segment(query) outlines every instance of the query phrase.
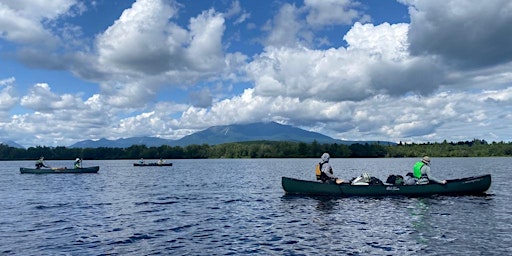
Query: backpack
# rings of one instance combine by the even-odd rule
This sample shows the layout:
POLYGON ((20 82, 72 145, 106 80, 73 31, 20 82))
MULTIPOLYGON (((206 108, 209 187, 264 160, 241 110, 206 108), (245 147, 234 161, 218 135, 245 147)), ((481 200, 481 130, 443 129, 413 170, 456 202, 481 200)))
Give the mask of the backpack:
POLYGON ((403 176, 399 175, 389 175, 386 181, 386 183, 394 185, 402 185, 404 184, 404 180, 403 176))
POLYGON ((404 184, 404 180, 403 176, 399 175, 396 175, 395 183, 393 184, 398 185, 402 185, 404 184))
POLYGON ((369 184, 372 185, 383 185, 383 182, 379 179, 375 177, 371 176, 373 177, 370 177, 370 181, 369 184))
POLYGON ((386 183, 391 184, 395 184, 396 179, 396 175, 392 175, 394 174, 391 175, 390 174, 386 180, 386 183))

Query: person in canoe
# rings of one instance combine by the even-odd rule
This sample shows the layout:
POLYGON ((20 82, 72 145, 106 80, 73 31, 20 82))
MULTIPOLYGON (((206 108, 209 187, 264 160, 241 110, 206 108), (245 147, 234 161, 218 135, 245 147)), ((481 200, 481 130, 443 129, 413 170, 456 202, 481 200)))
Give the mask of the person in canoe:
POLYGON ((321 157, 321 161, 317 164, 316 169, 316 176, 317 180, 320 180, 325 183, 334 183, 339 184, 344 182, 343 180, 338 178, 333 174, 333 170, 329 162, 330 158, 330 156, 328 153, 324 153, 321 157))
POLYGON ((76 158, 74 162, 74 165, 73 165, 75 169, 81 168, 82 166, 81 164, 82 162, 80 158, 76 158))
POLYGON ((413 174, 414 176, 417 180, 416 184, 420 185, 423 184, 428 184, 429 182, 433 182, 441 184, 445 184, 448 182, 445 180, 440 180, 434 177, 431 172, 430 163, 430 157, 426 156, 424 156, 421 161, 416 162, 413 168, 413 174))
POLYGON ((36 162, 35 164, 36 168, 37 169, 41 169, 42 167, 49 168, 50 168, 44 161, 44 157, 41 156, 36 162))
POLYGON ((164 164, 164 160, 161 158, 160 158, 157 163, 159 165, 160 165, 164 164))

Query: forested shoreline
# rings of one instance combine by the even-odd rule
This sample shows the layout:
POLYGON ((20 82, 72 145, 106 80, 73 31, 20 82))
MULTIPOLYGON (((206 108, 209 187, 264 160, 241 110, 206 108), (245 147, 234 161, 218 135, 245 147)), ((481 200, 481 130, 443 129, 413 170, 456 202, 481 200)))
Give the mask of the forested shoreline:
POLYGON ((149 159, 190 159, 223 158, 316 158, 325 152, 329 152, 332 158, 381 158, 420 157, 424 155, 435 157, 478 157, 501 156, 512 156, 512 142, 489 142, 476 139, 471 141, 457 142, 428 143, 416 144, 402 143, 385 145, 381 144, 354 144, 350 145, 338 144, 321 144, 315 141, 311 143, 294 142, 259 141, 249 142, 231 143, 216 145, 190 145, 185 147, 171 146, 148 147, 144 145, 136 145, 126 148, 111 148, 107 147, 93 148, 73 148, 38 146, 25 149, 10 147, 0 143, 0 160, 30 160, 37 159, 44 155, 45 159, 60 160, 73 159, 77 157, 84 159, 93 160, 136 159, 142 158, 149 159))

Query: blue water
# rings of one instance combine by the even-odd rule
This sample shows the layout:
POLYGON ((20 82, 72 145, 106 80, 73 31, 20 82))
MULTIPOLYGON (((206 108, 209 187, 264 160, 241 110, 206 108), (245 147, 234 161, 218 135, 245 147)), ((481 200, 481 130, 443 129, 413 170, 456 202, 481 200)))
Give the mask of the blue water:
MULTIPOLYGON (((512 158, 433 158, 432 170, 439 178, 446 179, 490 173, 494 181, 487 196, 437 196, 426 198, 337 198, 285 196, 280 183, 281 176, 314 180, 314 166, 318 159, 258 159, 172 160, 174 167, 132 167, 133 161, 85 161, 84 166, 100 165, 99 174, 19 174, 19 167, 32 167, 33 161, 0 161, 0 254, 6 255, 254 255, 505 255, 512 250, 512 188, 508 181, 512 164, 512 158)), ((347 179, 366 172, 383 180, 390 174, 406 174, 417 159, 332 159, 336 175, 347 179)), ((53 166, 71 166, 71 161, 46 161, 53 166)))

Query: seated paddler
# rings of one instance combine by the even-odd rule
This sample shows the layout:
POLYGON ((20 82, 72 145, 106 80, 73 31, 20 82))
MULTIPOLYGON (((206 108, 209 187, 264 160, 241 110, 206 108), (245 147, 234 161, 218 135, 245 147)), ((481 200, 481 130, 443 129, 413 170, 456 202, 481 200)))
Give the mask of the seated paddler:
POLYGON ((47 166, 46 163, 44 161, 44 157, 42 156, 36 161, 35 165, 37 170, 38 169, 41 169, 42 167, 49 168, 48 164, 47 166))
POLYGON ((413 174, 414 176, 417 180, 416 184, 420 185, 425 184, 432 183, 445 184, 448 182, 445 180, 441 180, 434 177, 431 172, 430 164, 431 160, 429 156, 424 156, 421 161, 415 163, 414 167, 413 168, 413 174))
POLYGON ((82 166, 81 164, 82 162, 80 158, 76 158, 74 162, 74 167, 75 169, 83 167, 82 166))
POLYGON ((330 158, 330 156, 328 153, 324 153, 321 157, 321 161, 317 164, 316 169, 316 176, 317 180, 319 180, 325 183, 334 183, 339 184, 344 182, 343 180, 338 178, 333 174, 333 170, 329 162, 330 158))

